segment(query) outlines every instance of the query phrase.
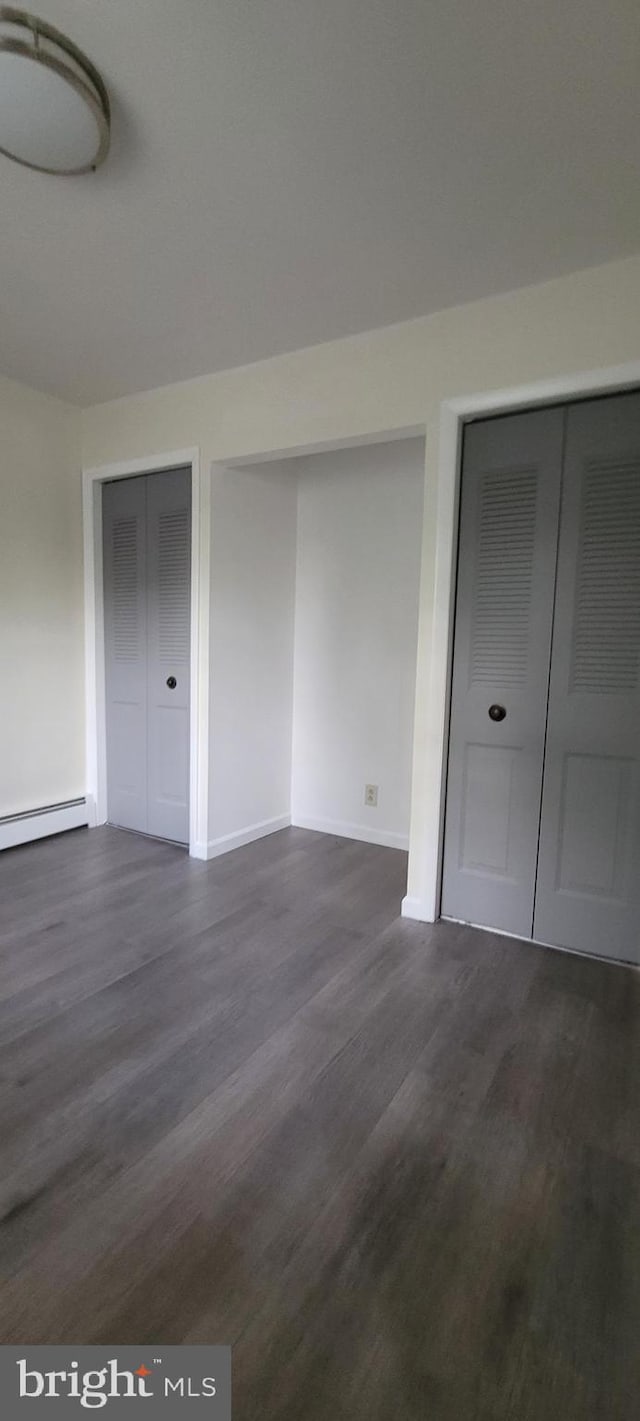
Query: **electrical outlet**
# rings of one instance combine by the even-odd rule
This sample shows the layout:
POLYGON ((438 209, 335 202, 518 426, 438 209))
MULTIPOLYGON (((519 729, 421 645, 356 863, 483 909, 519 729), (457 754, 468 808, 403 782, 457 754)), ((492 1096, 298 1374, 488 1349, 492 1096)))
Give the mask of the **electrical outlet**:
POLYGON ((377 807, 378 801, 378 785, 372 784, 366 784, 365 787, 364 802, 366 806, 373 807, 377 807))

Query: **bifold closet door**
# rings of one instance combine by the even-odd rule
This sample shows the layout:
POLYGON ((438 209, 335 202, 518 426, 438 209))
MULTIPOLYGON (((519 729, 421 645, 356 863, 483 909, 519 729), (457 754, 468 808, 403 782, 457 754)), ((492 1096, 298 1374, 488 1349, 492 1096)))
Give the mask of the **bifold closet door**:
POLYGON ((640 394, 634 393, 571 406, 568 411, 539 858, 533 935, 537 940, 640 963, 640 394))
POLYGON ((158 837, 187 843, 189 836, 190 576, 191 565, 190 548, 191 535, 190 470, 173 470, 147 476, 148 671, 147 689, 148 725, 148 833, 158 837))
POLYGON ((180 469, 105 483, 103 494, 107 795, 108 819, 113 824, 186 844, 189 838, 190 573, 191 514, 189 469, 180 469))
POLYGON ((557 543, 564 416, 562 409, 549 409, 475 423, 466 428, 464 440, 442 899, 443 915, 527 936, 532 932, 557 543))
POLYGON ((108 817, 111 823, 142 832, 147 831, 147 676, 146 477, 114 481, 103 486, 103 535, 107 790, 108 817))

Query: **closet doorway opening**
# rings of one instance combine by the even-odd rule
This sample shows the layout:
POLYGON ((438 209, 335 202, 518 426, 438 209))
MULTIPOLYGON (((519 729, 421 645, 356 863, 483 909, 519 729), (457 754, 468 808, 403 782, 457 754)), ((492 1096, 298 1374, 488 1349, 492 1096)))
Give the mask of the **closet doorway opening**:
POLYGON ((411 780, 424 483, 424 432, 404 431, 370 440, 214 466, 212 478, 211 645, 210 858, 290 826, 331 836, 333 861, 359 861, 352 839, 403 853, 371 857, 403 892, 409 837, 411 780))

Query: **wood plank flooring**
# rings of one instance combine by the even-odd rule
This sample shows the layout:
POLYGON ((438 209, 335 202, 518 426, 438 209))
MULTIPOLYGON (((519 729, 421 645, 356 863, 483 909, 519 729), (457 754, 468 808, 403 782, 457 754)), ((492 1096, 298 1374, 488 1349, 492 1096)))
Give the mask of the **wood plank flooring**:
POLYGON ((234 1421, 547 1421, 630 1421, 640 1410, 640 973, 447 924, 430 927, 398 919, 407 861, 400 852, 291 829, 208 864, 190 861, 180 850, 110 829, 76 832, 0 856, 0 1342, 233 1343, 234 1421))

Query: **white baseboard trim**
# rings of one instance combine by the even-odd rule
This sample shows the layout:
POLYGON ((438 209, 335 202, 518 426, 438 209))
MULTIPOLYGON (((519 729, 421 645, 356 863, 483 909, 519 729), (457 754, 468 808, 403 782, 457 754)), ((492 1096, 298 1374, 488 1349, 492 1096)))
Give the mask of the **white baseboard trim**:
POLYGON ((11 848, 72 829, 88 825, 89 818, 87 805, 84 798, 78 799, 6 817, 0 820, 0 850, 11 848))
POLYGON ((190 856, 209 860, 215 858, 290 826, 292 817, 287 813, 252 825, 204 844, 196 844, 190 850, 190 856))
POLYGON ((208 847, 208 843, 197 842, 189 843, 189 856, 197 860, 205 861, 209 858, 208 847))
POLYGON ((368 825, 305 816, 296 814, 291 819, 292 826, 319 832, 406 851, 409 846, 409 836, 397 832, 374 828, 368 825))
POLYGON ((408 919, 425 922, 435 922, 436 918, 433 910, 433 906, 418 898, 407 895, 402 901, 401 908, 401 916, 408 919))
MULTIPOLYGON (((87 821, 88 827, 93 828, 98 827, 98 820, 95 796, 91 794, 87 794, 86 799, 87 821)), ((106 820, 101 821, 106 823, 106 820)))

